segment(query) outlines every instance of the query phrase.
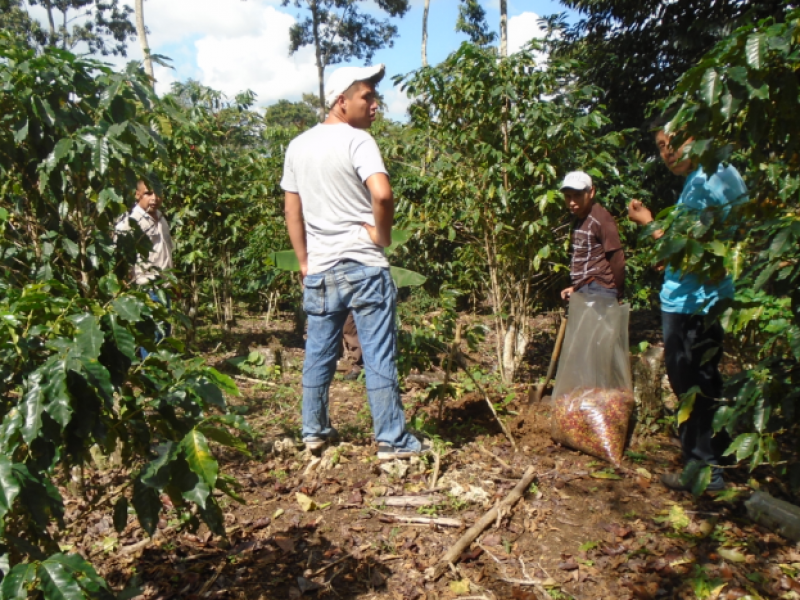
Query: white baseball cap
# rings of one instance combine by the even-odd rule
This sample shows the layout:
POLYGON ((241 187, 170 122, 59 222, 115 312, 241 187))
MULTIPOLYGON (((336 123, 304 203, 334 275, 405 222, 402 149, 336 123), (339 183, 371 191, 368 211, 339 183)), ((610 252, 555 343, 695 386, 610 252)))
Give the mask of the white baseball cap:
POLYGON ((326 83, 325 90, 325 96, 326 106, 329 108, 335 103, 339 96, 345 92, 350 86, 357 82, 362 81, 372 80, 376 83, 382 79, 385 73, 385 65, 381 63, 376 65, 364 67, 342 67, 333 72, 326 83))
POLYGON ((560 189, 562 191, 566 189, 579 190, 590 190, 593 186, 591 177, 586 173, 582 171, 575 171, 567 174, 564 179, 560 189))

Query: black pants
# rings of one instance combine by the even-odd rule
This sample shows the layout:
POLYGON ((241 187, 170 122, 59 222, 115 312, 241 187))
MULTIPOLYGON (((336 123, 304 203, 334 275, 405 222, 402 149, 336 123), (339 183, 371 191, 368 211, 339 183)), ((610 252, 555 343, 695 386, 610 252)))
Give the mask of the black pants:
POLYGON ((722 454, 730 444, 730 437, 724 429, 714 436, 712 423, 715 412, 719 405, 717 400, 722 394, 723 383, 719 368, 722 353, 723 329, 718 320, 706 327, 705 316, 662 312, 662 322, 665 347, 665 359, 667 374, 673 391, 679 398, 693 387, 698 386, 702 392, 696 395, 695 403, 689 418, 679 426, 679 431, 684 461, 697 460, 710 464, 723 464, 722 454))

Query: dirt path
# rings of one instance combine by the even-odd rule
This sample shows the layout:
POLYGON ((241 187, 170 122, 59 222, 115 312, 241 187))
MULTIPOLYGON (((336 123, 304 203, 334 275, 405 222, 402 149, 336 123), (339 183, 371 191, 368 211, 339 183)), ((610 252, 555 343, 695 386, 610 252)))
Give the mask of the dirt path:
MULTIPOLYGON (((104 576, 119 589, 133 582, 143 587, 139 598, 151 600, 210 598, 259 599, 316 598, 369 599, 500 598, 777 598, 800 599, 800 553, 790 543, 748 522, 740 499, 750 492, 743 474, 727 495, 695 501, 690 495, 665 491, 657 482, 658 475, 677 466, 678 449, 663 436, 641 441, 629 450, 622 470, 553 444, 549 436, 549 410, 545 402, 528 412, 526 388, 520 387, 508 410, 526 414, 524 419, 508 416, 519 450, 514 454, 480 398, 467 394, 457 402, 449 402, 437 436, 447 449, 433 494, 429 492, 432 464, 423 460, 380 464, 376 459, 363 383, 335 380, 331 393, 331 417, 342 435, 342 445, 326 450, 321 462, 282 439, 296 437, 299 425, 300 372, 294 367, 279 380, 258 384, 240 379, 243 397, 234 402, 262 437, 252 443, 253 457, 224 454, 225 469, 240 481, 245 505, 223 499, 228 540, 213 538, 203 527, 195 534, 174 534, 178 523, 166 519, 158 526, 163 531, 149 544, 131 516, 127 530, 118 537, 104 512, 90 514, 83 537, 76 537, 76 548, 102 562, 104 576), (529 465, 534 465, 538 476, 525 497, 462 555, 458 568, 433 581, 425 572, 496 500, 503 499, 529 465), (402 522, 388 514, 410 517, 447 517, 462 522, 460 528, 402 522), (303 510, 298 493, 313 500, 312 510, 303 510), (426 504, 406 508, 397 503, 426 504), (518 583, 535 579, 539 586, 518 583)), ((409 389, 403 397, 410 415, 423 416, 430 406, 423 389, 409 389)), ((299 367, 302 349, 288 345, 289 360, 299 367)))

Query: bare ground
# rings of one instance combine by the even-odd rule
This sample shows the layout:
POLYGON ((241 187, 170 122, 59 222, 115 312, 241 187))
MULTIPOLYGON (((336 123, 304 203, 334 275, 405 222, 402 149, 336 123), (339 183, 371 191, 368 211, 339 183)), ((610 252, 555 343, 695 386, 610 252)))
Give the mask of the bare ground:
MULTIPOLYGON (((137 598, 151 600, 215 598, 250 600, 300 598, 382 599, 513 598, 521 599, 566 598, 800 598, 800 553, 794 545, 748 521, 742 502, 757 485, 781 496, 786 490, 767 473, 730 472, 731 494, 697 499, 688 494, 667 491, 658 484, 658 475, 678 467, 679 449, 665 435, 635 438, 621 469, 552 443, 547 402, 529 406, 527 383, 518 385, 504 415, 517 444, 514 452, 479 394, 470 391, 447 401, 444 418, 437 423, 437 440, 447 449, 431 494, 432 460, 381 466, 376 459, 363 383, 336 379, 331 390, 331 417, 342 435, 342 444, 326 451, 321 462, 283 439, 298 438, 302 339, 291 333, 289 322, 266 324, 256 320, 244 323, 221 345, 209 344, 208 363, 226 370, 224 360, 254 345, 282 345, 291 366, 280 378, 260 383, 238 378, 242 396, 230 401, 258 432, 249 457, 218 449, 224 470, 239 479, 244 505, 223 497, 227 538, 213 537, 203 526, 196 533, 180 532, 178 520, 165 517, 154 539, 148 540, 133 516, 120 536, 113 529, 109 507, 88 511, 86 500, 69 494, 65 540, 100 567, 102 573, 117 590, 136 584, 142 589, 137 598), (435 580, 425 573, 497 500, 503 499, 531 464, 538 477, 520 502, 480 536, 452 570, 435 580), (456 518, 460 527, 405 523, 388 514, 410 517, 456 518), (298 492, 310 498, 315 505, 307 512, 298 501, 298 492), (423 507, 393 506, 401 496, 406 503, 431 502, 423 507)), ((547 315, 539 319, 522 381, 534 381, 546 371, 553 343, 555 321, 547 315)), ((425 389, 409 386, 403 395, 408 415, 436 417, 436 408, 425 389)), ((631 323, 632 343, 658 341, 659 324, 652 314, 638 314, 631 323)), ((128 478, 123 468, 96 472, 88 485, 120 485, 128 478)), ((491 352, 472 354, 473 360, 491 372, 491 352)))

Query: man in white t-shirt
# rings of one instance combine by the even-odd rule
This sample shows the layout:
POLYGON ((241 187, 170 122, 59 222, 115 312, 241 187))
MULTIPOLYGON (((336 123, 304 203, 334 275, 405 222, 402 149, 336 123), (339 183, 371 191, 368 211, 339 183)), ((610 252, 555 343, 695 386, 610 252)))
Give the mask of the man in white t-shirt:
POLYGON ((304 308, 309 319, 303 375, 303 438, 307 448, 316 453, 338 436, 330 422, 328 392, 335 370, 344 322, 350 310, 353 314, 362 346, 367 392, 380 459, 414 456, 428 448, 406 430, 396 368, 397 338, 395 314, 396 290, 383 249, 390 245, 395 202, 388 175, 375 140, 366 132, 376 117, 378 104, 376 86, 385 73, 383 64, 370 67, 346 67, 336 70, 327 81, 326 99, 330 111, 325 121, 295 138, 287 149, 281 185, 285 192, 285 211, 288 231, 304 280, 304 308))

